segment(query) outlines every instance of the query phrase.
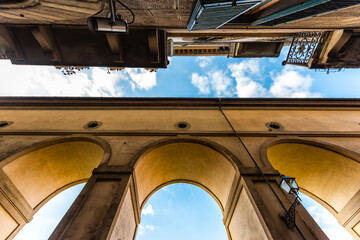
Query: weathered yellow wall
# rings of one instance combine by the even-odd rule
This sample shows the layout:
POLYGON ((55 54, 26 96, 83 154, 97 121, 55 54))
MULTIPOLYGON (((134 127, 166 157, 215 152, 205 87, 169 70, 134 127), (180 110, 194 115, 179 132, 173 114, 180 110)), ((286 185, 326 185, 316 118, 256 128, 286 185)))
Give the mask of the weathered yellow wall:
MULTIPOLYGON (((33 110, 29 111, 7 110, 1 110, 1 114, 16 123, 0 131, 22 131, 26 130, 35 131, 87 131, 82 127, 88 122, 94 119, 103 123, 100 129, 106 131, 116 130, 141 132, 150 130, 153 131, 174 131, 174 124, 180 121, 186 121, 190 123, 192 127, 187 132, 200 131, 230 131, 231 129, 224 119, 220 112, 216 109, 211 110, 197 109, 192 110, 188 109, 145 110, 134 109, 130 110, 122 110, 118 109, 106 110, 33 110)), ((223 110, 237 131, 268 131, 265 123, 273 121, 280 122, 286 131, 360 131, 358 111, 344 110, 331 110, 327 111, 307 110, 259 110, 238 109, 234 110, 223 110)))
POLYGON ((36 150, 14 160, 3 168, 5 173, 29 203, 32 208, 34 208, 50 195, 54 192, 67 185, 79 181, 85 181, 91 176, 92 170, 98 166, 102 159, 104 151, 99 145, 91 142, 86 142, 74 141, 57 144, 36 150))

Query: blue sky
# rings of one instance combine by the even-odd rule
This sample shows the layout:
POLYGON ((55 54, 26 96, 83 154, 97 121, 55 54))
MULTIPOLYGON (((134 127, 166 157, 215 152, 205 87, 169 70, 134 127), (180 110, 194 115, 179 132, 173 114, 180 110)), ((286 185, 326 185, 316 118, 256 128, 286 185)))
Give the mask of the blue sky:
POLYGON ((160 69, 156 72, 149 72, 143 69, 127 69, 120 71, 114 71, 108 74, 106 68, 93 68, 79 72, 71 76, 65 76, 58 70, 53 67, 33 66, 15 66, 4 60, 0 61, 1 82, 0 95, 5 96, 11 95, 24 96, 98 96, 107 97, 111 96, 126 97, 323 97, 360 98, 360 69, 349 69, 345 71, 332 73, 318 72, 306 68, 288 65, 284 67, 280 64, 286 57, 288 47, 284 48, 279 58, 245 59, 239 59, 222 57, 172 57, 168 69, 160 69))
MULTIPOLYGON (((172 57, 168 69, 160 69, 156 72, 150 72, 143 69, 125 69, 121 71, 114 71, 108 74, 106 68, 93 68, 81 71, 71 76, 65 76, 58 70, 53 67, 39 66, 16 66, 5 60, 0 61, 0 71, 2 75, 0 79, 0 96, 90 96, 113 97, 306 97, 317 97, 360 98, 360 69, 337 72, 328 74, 300 67, 288 66, 283 67, 281 63, 286 57, 288 48, 284 48, 279 58, 247 59, 238 59, 222 57, 172 57)), ((153 195, 147 203, 142 214, 142 219, 137 236, 137 240, 160 240, 175 236, 179 239, 227 239, 220 210, 215 202, 206 192, 199 188, 188 184, 174 184, 160 190, 153 195)), ((48 203, 34 216, 34 220, 21 231, 15 239, 35 239, 39 240, 47 238, 81 189, 83 185, 78 185, 59 194, 48 203)), ((353 239, 346 230, 340 229, 334 217, 319 205, 302 194, 303 204, 328 235, 332 239, 353 239)))

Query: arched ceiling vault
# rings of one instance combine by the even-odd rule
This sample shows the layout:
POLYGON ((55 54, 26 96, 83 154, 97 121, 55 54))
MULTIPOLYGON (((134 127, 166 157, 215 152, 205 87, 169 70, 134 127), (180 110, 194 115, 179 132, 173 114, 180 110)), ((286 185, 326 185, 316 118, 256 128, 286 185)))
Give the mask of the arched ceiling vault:
POLYGON ((335 214, 339 213, 351 199, 360 189, 360 165, 358 161, 349 157, 328 149, 307 144, 291 142, 283 142, 270 146, 267 151, 267 156, 272 166, 282 174, 295 177, 299 186, 307 192, 325 207, 335 214))
POLYGON ((66 188, 78 183, 86 181, 91 175, 93 169, 99 165, 104 155, 104 151, 102 147, 95 143, 86 141, 69 141, 55 144, 41 148, 26 154, 12 161, 3 167, 2 169, 8 178, 21 194, 33 209, 37 209, 55 193, 66 188))
POLYGON ((185 182, 194 184, 204 189, 212 195, 219 204, 222 211, 226 207, 226 203, 235 179, 237 175, 237 171, 231 162, 224 155, 209 147, 198 143, 186 142, 176 142, 161 146, 145 153, 138 161, 135 166, 135 173, 139 199, 140 206, 143 207, 150 195, 163 186, 176 182, 185 182))

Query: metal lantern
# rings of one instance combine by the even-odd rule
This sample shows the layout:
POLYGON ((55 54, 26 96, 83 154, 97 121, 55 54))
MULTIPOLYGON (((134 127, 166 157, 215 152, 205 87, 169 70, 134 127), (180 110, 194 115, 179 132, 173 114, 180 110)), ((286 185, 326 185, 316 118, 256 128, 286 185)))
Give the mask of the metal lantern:
POLYGON ((294 201, 289 209, 283 213, 280 214, 280 218, 284 221, 289 229, 293 229, 295 226, 295 218, 296 210, 295 212, 296 205, 300 205, 299 200, 298 192, 299 188, 294 178, 282 175, 281 176, 280 175, 281 179, 279 186, 284 189, 287 193, 295 195, 296 197, 294 201))
POLYGON ((295 180, 295 178, 290 177, 282 175, 281 175, 280 187, 284 189, 287 193, 292 194, 294 194, 296 197, 298 194, 298 192, 299 188, 295 180))

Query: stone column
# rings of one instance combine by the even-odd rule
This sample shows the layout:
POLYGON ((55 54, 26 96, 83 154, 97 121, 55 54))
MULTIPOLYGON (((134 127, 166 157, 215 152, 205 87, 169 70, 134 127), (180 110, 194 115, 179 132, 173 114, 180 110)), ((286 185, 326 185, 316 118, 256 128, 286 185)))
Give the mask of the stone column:
MULTIPOLYGON (((245 239, 308 239, 328 239, 327 237, 302 205, 296 207, 296 224, 298 229, 289 229, 279 216, 284 210, 273 192, 256 168, 244 168, 240 170, 241 174, 241 178, 235 191, 233 196, 233 200, 225 215, 224 222, 229 234, 231 240, 245 239)), ((276 171, 269 169, 264 169, 271 186, 279 198, 288 210, 295 198, 281 190, 277 182, 279 175, 276 171)))
POLYGON ((118 239, 125 240, 132 239, 136 231, 136 228, 139 223, 139 207, 135 204, 135 191, 132 176, 132 169, 120 167, 101 166, 93 171, 93 175, 59 224, 49 239, 53 240, 68 239, 80 240, 83 239, 118 239))
MULTIPOLYGON (((91 178, 51 236, 50 240, 69 239, 99 239, 130 240, 134 239, 137 227, 140 222, 140 208, 138 202, 136 186, 132 173, 132 169, 105 166, 95 169, 91 178)), ((296 222, 298 229, 289 230, 279 216, 284 210, 275 195, 255 168, 240 168, 241 176, 236 187, 229 197, 229 202, 225 210, 224 221, 230 240, 247 239, 310 239, 328 239, 313 219, 302 206, 297 206, 296 222)), ((280 189, 277 181, 279 177, 278 172, 271 169, 263 169, 272 187, 279 198, 288 210, 294 198, 280 189)))

